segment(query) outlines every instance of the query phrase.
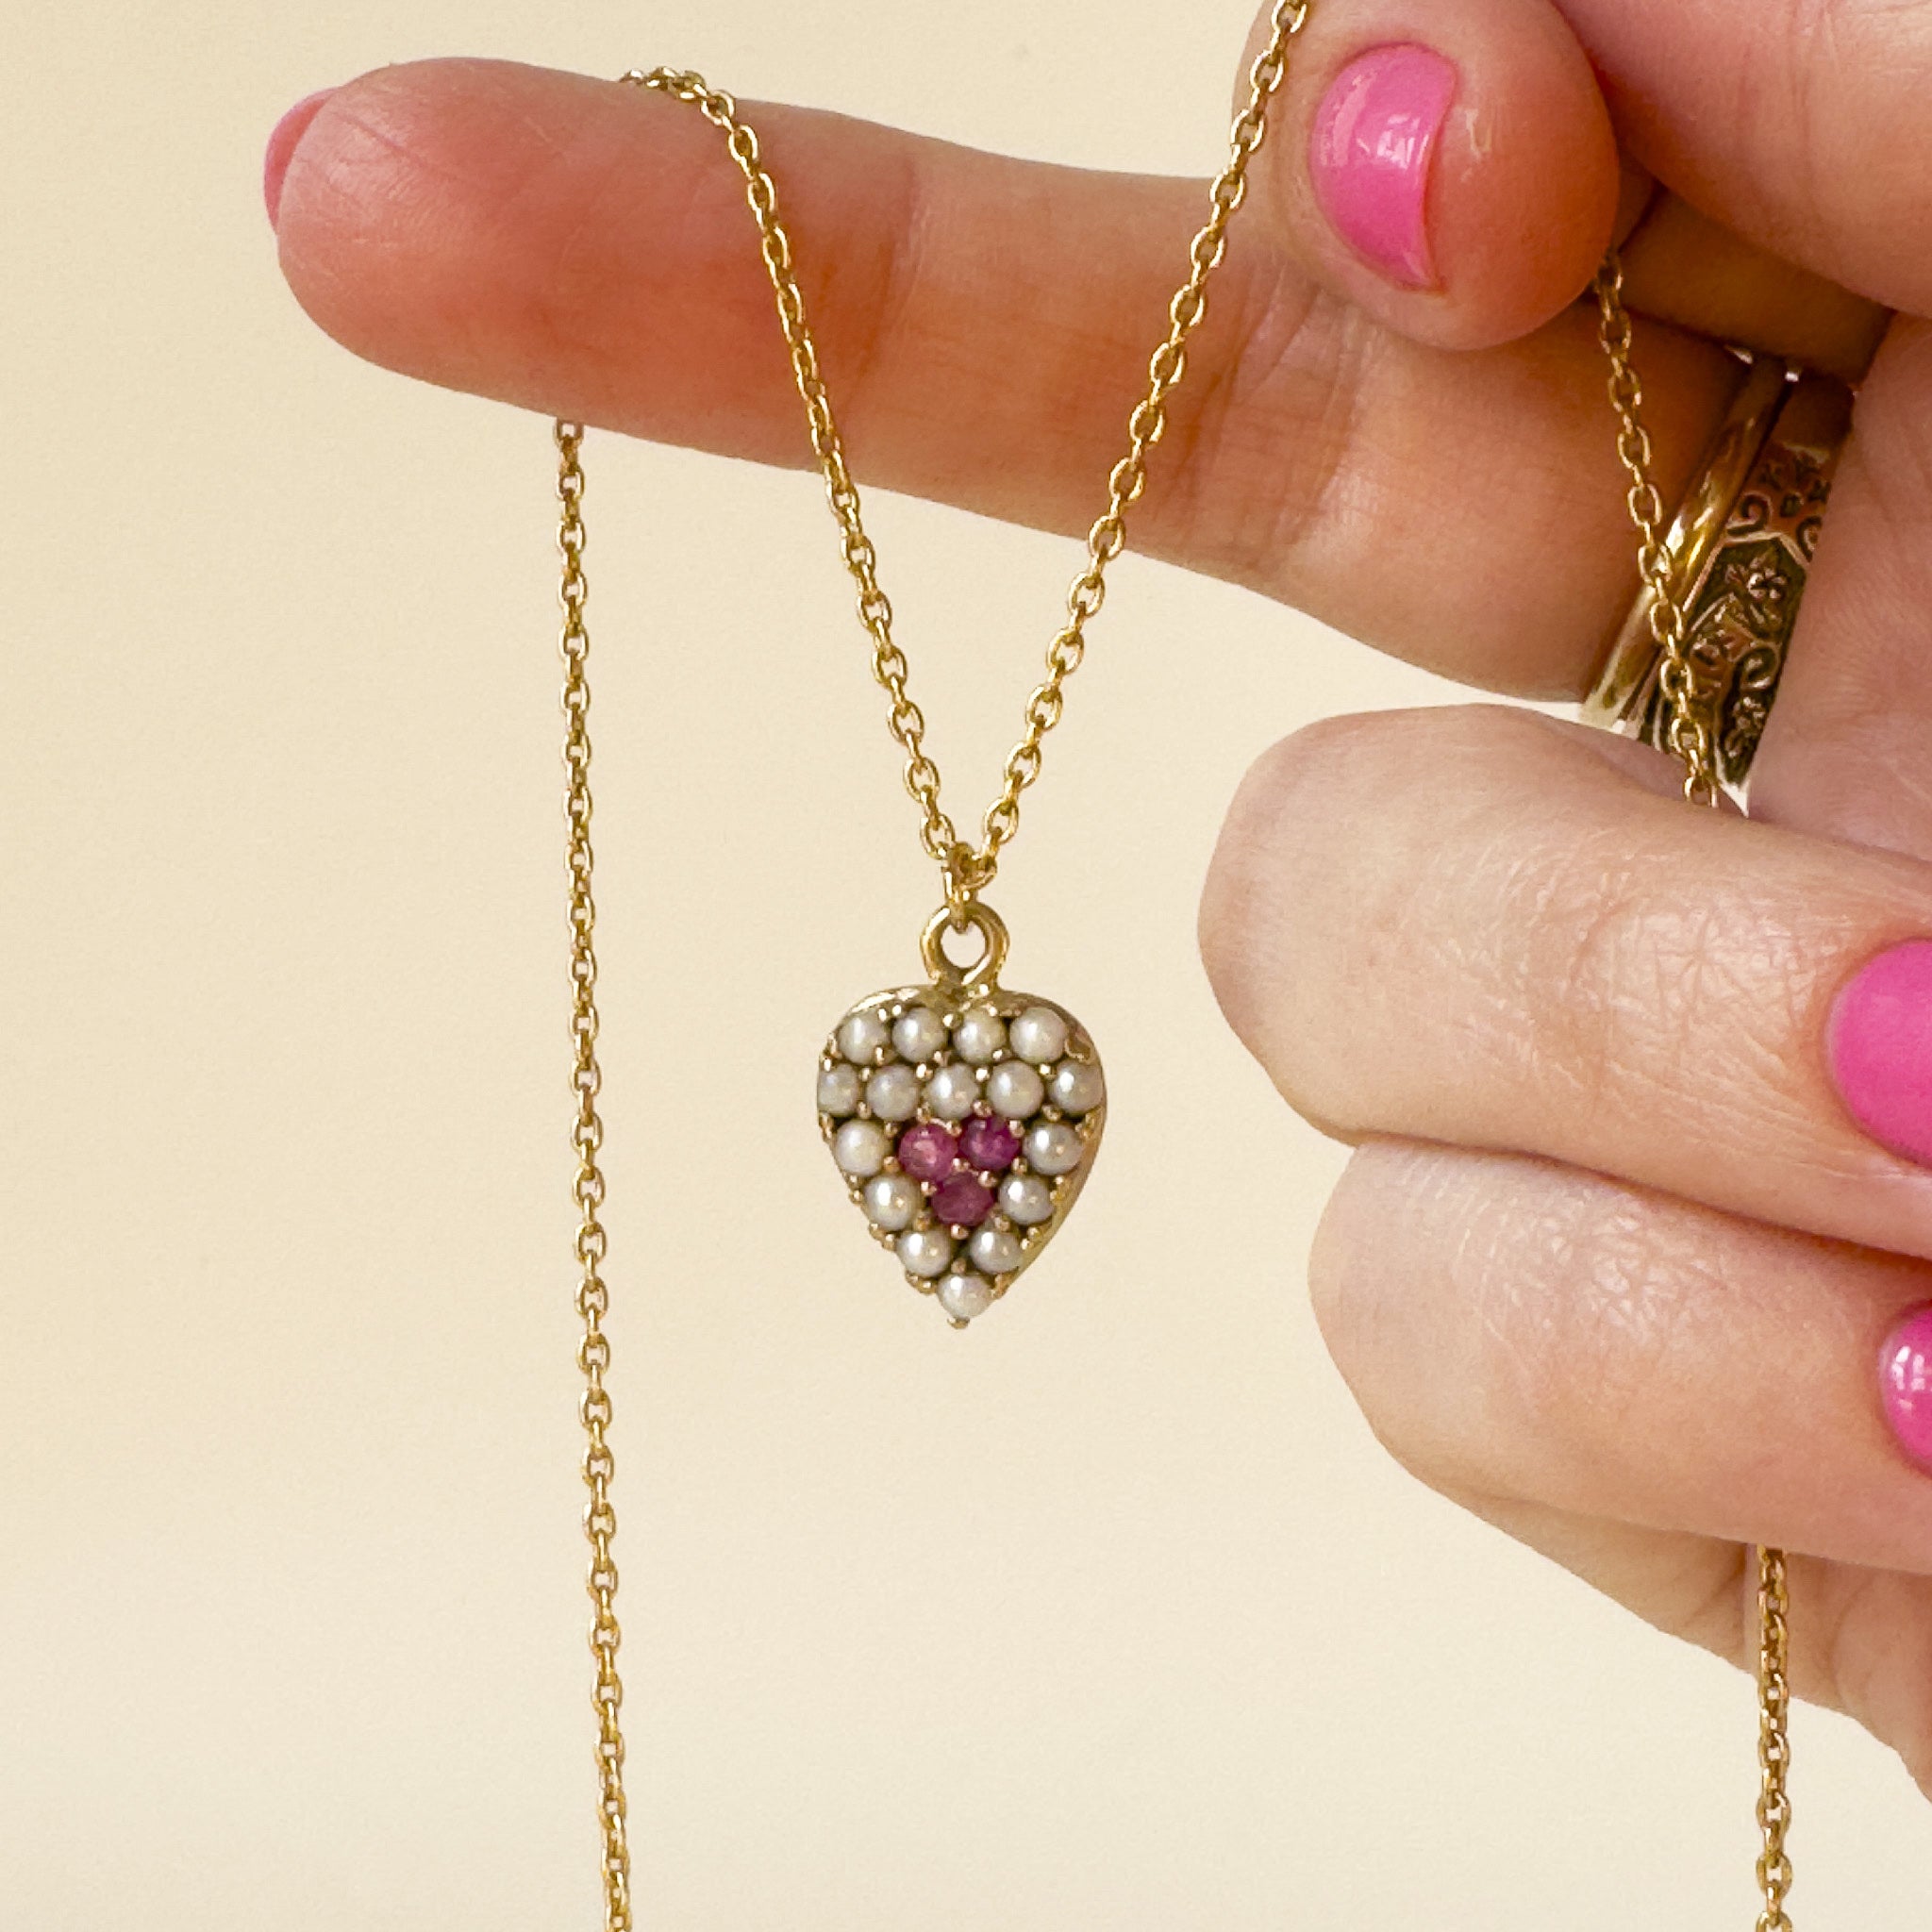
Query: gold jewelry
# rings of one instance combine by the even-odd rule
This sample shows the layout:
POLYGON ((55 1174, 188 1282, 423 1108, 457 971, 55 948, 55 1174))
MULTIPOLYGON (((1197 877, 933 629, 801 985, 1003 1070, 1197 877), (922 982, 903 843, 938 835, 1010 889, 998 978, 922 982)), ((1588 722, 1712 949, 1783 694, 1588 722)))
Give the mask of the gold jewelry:
MULTIPOLYGON (((840 438, 770 175, 733 98, 689 71, 630 71, 623 81, 691 103, 723 133, 743 180, 806 419, 872 648, 873 674, 891 700, 888 728, 905 755, 904 783, 921 811, 921 843, 941 869, 943 901, 920 936, 928 981, 861 999, 837 1025, 819 1058, 820 1128, 875 1235, 959 1328, 1001 1296, 1061 1225, 1089 1171, 1106 1114, 1104 1084, 1091 1039, 1063 1007, 999 987, 1008 943, 1006 925, 980 899, 1019 824, 1021 795, 1040 775, 1042 741, 1061 718, 1064 686, 1085 654, 1085 626, 1104 602, 1106 568, 1124 546, 1125 513, 1143 490, 1150 452, 1165 429, 1167 400, 1185 374, 1187 343, 1206 311, 1205 284, 1224 255, 1228 224, 1245 197, 1248 170, 1309 0, 1274 0, 1269 40, 1250 68, 1248 100, 1231 126, 1228 159, 1210 188, 1208 218, 1189 247, 1189 273, 1170 303, 1168 332, 1149 359, 1147 391, 1127 418, 1128 450, 1108 475, 1107 507, 1089 533, 1087 562, 1070 588, 1066 620, 1048 646, 1046 676, 1028 697, 1000 792, 983 815, 979 846, 964 841, 940 802, 940 772, 922 745, 924 729, 840 438), (981 957, 962 966, 944 951, 945 933, 978 935, 981 957)), ((610 1423, 606 1256, 597 1007, 581 424, 558 420, 563 682, 576 1203, 586 1487, 606 1932, 633 1927, 624 1769, 610 1423)))
MULTIPOLYGON (((1607 391, 1619 423, 1618 454, 1632 482, 1626 502, 1640 535, 1639 564, 1645 587, 1643 616, 1662 719, 1653 742, 1675 754, 1684 767, 1686 798, 1717 808, 1725 768, 1721 716, 1710 702, 1723 689, 1721 681, 1704 676, 1699 632, 1686 607, 1691 577, 1677 568, 1662 529, 1662 502, 1652 475, 1652 447, 1641 419, 1642 391, 1629 359, 1633 325, 1623 299, 1624 267, 1613 248, 1595 279, 1600 341, 1612 366, 1607 391)), ((1789 1605, 1787 1558, 1780 1549, 1760 1545, 1757 1555, 1758 1742, 1760 1786, 1757 1815, 1762 1847, 1755 1870, 1762 1904, 1756 1932, 1793 1932, 1785 1906, 1793 1877, 1786 1842, 1791 1813, 1787 1789, 1789 1763, 1789 1605)), ((1807 506, 1808 535, 1802 547, 1807 561, 1814 546, 1829 465, 1814 500, 1807 491, 1793 491, 1807 506)), ((1762 472, 1762 444, 1748 458, 1734 452, 1728 463, 1754 478, 1762 472)), ((1729 509, 1731 495, 1719 483, 1710 491, 1729 509)), ((1775 684, 1775 666, 1762 694, 1767 708, 1775 684)), ((1714 520, 1728 539, 1734 516, 1714 520)), ((1780 664, 1788 622, 1776 646, 1780 664)), ((1761 395, 1755 407, 1761 415, 1769 407, 1761 395)), ((1774 371, 1782 391, 1785 374, 1774 371)))
MULTIPOLYGON (((1720 783, 1740 792, 1776 692, 1840 450, 1850 426, 1851 391, 1838 379, 1769 358, 1753 358, 1746 378, 1663 541, 1672 600, 1684 615, 1690 709, 1710 736, 1710 759, 1720 783)), ((1584 720, 1665 750, 1672 711, 1660 682, 1666 654, 1653 623, 1658 591, 1647 580, 1620 632, 1582 713, 1584 720)))
MULTIPOLYGON (((1066 619, 1046 651, 1046 677, 1031 693, 976 847, 962 839, 941 802, 941 773, 924 747, 924 718, 908 691, 908 674, 823 375, 773 180, 733 98, 689 71, 630 71, 624 81, 691 103, 722 132, 743 179, 807 424, 871 646, 874 675, 891 700, 887 725, 905 756, 904 781, 921 814, 921 843, 940 868, 944 903, 921 935, 927 981, 873 994, 854 1004, 827 1037, 818 1061, 817 1102, 822 1135, 874 1241, 893 1254, 910 1286, 934 1298, 953 1326, 961 1329, 1005 1294, 1061 1227, 1090 1173, 1106 1120, 1105 1080, 1091 1038, 1064 1006, 1000 986, 1007 927, 980 899, 1019 825, 1022 794, 1041 771, 1043 741, 1063 714, 1064 687, 1086 653, 1085 625, 1103 605, 1107 567, 1124 546, 1125 513, 1144 487, 1150 452, 1165 429, 1168 399, 1185 373, 1187 344, 1206 311, 1206 283, 1225 254, 1227 225, 1245 196, 1248 166, 1264 137, 1266 108, 1284 75, 1289 44, 1306 19, 1307 0, 1276 0, 1269 41, 1250 69, 1248 101, 1231 127, 1229 158, 1210 190, 1208 218, 1189 248, 1189 273, 1169 305, 1169 329, 1148 362, 1148 390, 1127 418, 1128 449, 1108 476, 1108 505, 1088 534, 1088 560, 1069 590, 1066 619), (945 933, 978 936, 979 958, 962 965, 945 951, 945 933)), ((557 424, 563 501, 574 938, 580 1057, 594 1040, 585 665, 581 425, 557 424)), ((580 1059, 577 1077, 594 1091, 595 1065, 580 1059)))
MULTIPOLYGON (((1275 0, 1269 41, 1250 69, 1248 100, 1231 127, 1229 158, 1210 190, 1210 215, 1189 249, 1190 273, 1170 304, 1168 333, 1149 360, 1149 390, 1128 417, 1129 450, 1109 475, 1107 508, 1089 533, 1087 562, 1069 591, 1067 620, 1048 646, 1046 677, 1032 693, 976 848, 961 839, 940 803, 940 772, 923 748, 924 720, 914 701, 810 333, 773 181, 733 99, 688 71, 630 71, 624 81, 691 103, 723 133, 741 175, 864 626, 926 851, 940 867, 944 899, 920 936, 928 982, 870 996, 846 1013, 820 1056, 820 1125, 876 1234, 893 1244, 910 1278, 961 1327, 1009 1286, 1063 1220, 1091 1163, 1105 1114, 1104 1088, 1091 1041, 1064 1008, 1000 989, 1007 927, 980 898, 1018 827, 1021 795, 1040 775, 1042 741, 1061 718, 1064 686, 1085 654, 1085 624, 1102 606, 1106 568, 1124 545, 1125 510, 1138 497, 1227 233, 1309 0, 1275 0), (990 1195, 997 1179, 998 1206, 941 1220, 932 1205, 958 1181, 990 1195), (946 933, 978 935, 981 957, 962 966, 944 950, 946 933), (994 1253, 986 1234, 1008 1236, 1011 1245, 994 1253)), ((597 1006, 581 424, 558 421, 563 680, 576 1207, 585 1480, 605 1932, 633 1932, 618 1625, 608 1310, 597 1006)), ((1687 620, 1674 590, 1621 296, 1622 270, 1612 255, 1597 285, 1643 576, 1654 596, 1647 621, 1662 658, 1658 683, 1672 710, 1664 738, 1685 761, 1687 795, 1717 799, 1714 734, 1696 710, 1687 620)), ((1783 1556, 1765 1549, 1759 1560, 1762 1932, 1790 1932, 1781 1905, 1791 1876, 1785 1852, 1786 1583, 1783 1556)))

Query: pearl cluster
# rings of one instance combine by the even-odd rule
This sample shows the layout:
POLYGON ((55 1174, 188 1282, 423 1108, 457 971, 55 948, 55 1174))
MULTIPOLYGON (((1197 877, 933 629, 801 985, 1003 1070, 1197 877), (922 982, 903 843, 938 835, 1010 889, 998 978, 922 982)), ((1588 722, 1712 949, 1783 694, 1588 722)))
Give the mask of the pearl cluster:
POLYGON ((1101 1070, 1083 1031, 1057 1008, 991 991, 969 1001, 948 1002, 939 990, 915 990, 868 1000, 840 1022, 821 1057, 816 1096, 823 1133, 877 1241, 892 1250, 913 1286, 935 1296, 955 1326, 963 1326, 998 1298, 1044 1241, 1077 1186, 1096 1134, 1106 1094, 1101 1070))

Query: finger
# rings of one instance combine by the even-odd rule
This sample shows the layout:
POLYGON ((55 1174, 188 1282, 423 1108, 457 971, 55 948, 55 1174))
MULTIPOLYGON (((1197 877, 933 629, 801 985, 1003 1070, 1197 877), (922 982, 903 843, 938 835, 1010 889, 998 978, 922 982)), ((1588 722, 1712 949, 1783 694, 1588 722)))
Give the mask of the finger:
POLYGON ((1907 1460, 1886 1427, 1877 1400, 1877 1365, 1884 1338, 1906 1309, 1932 1299, 1932 1265, 1757 1224, 1530 1158, 1376 1139, 1358 1149, 1325 1214, 1309 1272, 1324 1339, 1373 1425, 1398 1458, 1437 1488, 1513 1499, 1631 1525, 1782 1546, 1834 1560, 1932 1574, 1932 1478, 1907 1460))
POLYGON ((1871 366, 1890 318, 1889 310, 1746 241, 1673 194, 1654 193, 1621 248, 1626 273, 1626 300, 1634 312, 1858 384, 1871 366))
POLYGON ((1203 945, 1212 981, 1232 1024, 1297 1109, 1347 1134, 1383 1133, 1544 1155, 1748 1215, 1912 1254, 1932 1255, 1932 1173, 1860 1130, 1846 1103, 1899 1147, 1932 1092, 1932 1022, 1916 1018, 1913 1000, 1932 1002, 1925 953, 1889 954, 1897 943, 1932 931, 1932 868, 1704 811, 1631 780, 1600 735, 1524 713, 1482 708, 1337 720, 1286 741, 1251 772, 1224 831, 1203 908, 1203 945), (1861 979, 1856 999, 1843 990, 1881 952, 1907 970, 1861 979))
POLYGON ((1932 1294, 1928 1265, 1792 1234, 1523 1158, 1376 1140, 1358 1149, 1326 1212, 1310 1258, 1310 1281, 1325 1341, 1376 1435, 1419 1478, 1559 1560, 1660 1626, 1745 1662, 1745 1546, 1768 1542, 1801 1554, 1798 1669, 1802 1692, 1849 1708, 1904 1752, 1922 1779, 1932 1766, 1932 1478, 1904 1459, 1880 1419, 1876 1370, 1882 1341, 1901 1312, 1932 1294))
POLYGON ((1932 858, 1932 776, 1924 754, 1932 736, 1932 656, 1928 656, 1926 612, 1932 608, 1932 325, 1900 319, 1860 391, 1857 433, 1841 459, 1799 628, 1752 776, 1753 815, 1860 843, 1932 858))
MULTIPOLYGON (((1861 1568, 1795 1557, 1789 1558, 1789 1681, 1797 1699, 1842 1711, 1895 1752, 1923 1792, 1932 1798, 1932 1580, 1916 1574, 1861 1568)), ((1500 1499, 1458 1497, 1461 1505, 1667 1633, 1697 1644, 1755 1676, 1758 1665, 1757 1548, 1709 1538, 1641 1529, 1500 1499)))
MULTIPOLYGON (((1610 241, 1619 200, 1620 166, 1607 110, 1581 47, 1550 0, 1355 0, 1346 8, 1314 7, 1297 42, 1274 131, 1259 156, 1269 209, 1293 258, 1330 290, 1401 334, 1442 347, 1470 348, 1510 341, 1547 322, 1578 298, 1610 241)), ((1251 59, 1264 42, 1270 10, 1264 8, 1248 49, 1251 59)))
POLYGON ((1932 81, 1932 9, 1893 0, 1788 0, 1767 8, 1740 8, 1734 0, 1557 0, 1597 72, 1621 139, 1650 172, 1684 199, 1765 248, 1890 308, 1932 313, 1932 121, 1924 108, 1932 81))
MULTIPOLYGON (((1356 0, 1347 8, 1314 8, 1302 34, 1261 168, 1291 254, 1316 279, 1394 330, 1419 341, 1459 349, 1512 340, 1550 318, 1577 297, 1613 236, 1624 244, 1632 307, 1721 341, 1789 358, 1856 379, 1869 362, 1887 316, 1885 309, 1752 243, 1621 161, 1595 74, 1555 0, 1356 0)), ((1249 47, 1257 52, 1268 25, 1265 9, 1249 47)))
MULTIPOLYGON (((358 354, 429 380, 632 432, 772 462, 801 463, 808 452, 740 180, 716 132, 689 108, 616 85, 501 63, 458 61, 385 68, 330 94, 300 138, 279 187, 283 270, 313 317, 358 354)), ((1355 634, 1452 675, 1512 691, 1566 695, 1584 686, 1634 590, 1631 545, 1591 317, 1579 310, 1509 348, 1450 359, 1385 333, 1287 267, 1261 225, 1238 228, 1132 533, 1136 546, 1282 597, 1355 634)), ((1091 522, 1206 197, 1197 184, 1026 165, 820 114, 756 108, 796 244, 797 269, 856 466, 863 478, 1041 527, 1080 532, 1091 522)), ((1716 348, 1659 327, 1645 332, 1643 370, 1664 493, 1679 492, 1738 376, 1716 348)))

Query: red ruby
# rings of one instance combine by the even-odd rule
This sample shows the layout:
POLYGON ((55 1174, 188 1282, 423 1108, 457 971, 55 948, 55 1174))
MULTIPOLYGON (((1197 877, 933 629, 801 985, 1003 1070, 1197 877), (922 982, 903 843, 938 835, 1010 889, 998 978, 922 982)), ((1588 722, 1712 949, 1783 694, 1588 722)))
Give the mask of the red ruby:
POLYGON ((993 1196, 982 1183, 968 1174, 956 1174, 940 1186, 931 1197, 931 1208, 937 1220, 949 1226, 976 1226, 988 1217, 993 1207, 993 1196))
POLYGON ((977 1172, 994 1174, 1005 1172, 1016 1158, 1023 1143, 1019 1131, 1006 1120, 994 1117, 974 1117, 966 1125, 960 1141, 960 1150, 968 1165, 977 1172))
POLYGON ((895 1152, 901 1170, 914 1180, 940 1181, 952 1172, 957 1157, 957 1142, 951 1130, 940 1123, 926 1123, 910 1126, 900 1136, 895 1152))

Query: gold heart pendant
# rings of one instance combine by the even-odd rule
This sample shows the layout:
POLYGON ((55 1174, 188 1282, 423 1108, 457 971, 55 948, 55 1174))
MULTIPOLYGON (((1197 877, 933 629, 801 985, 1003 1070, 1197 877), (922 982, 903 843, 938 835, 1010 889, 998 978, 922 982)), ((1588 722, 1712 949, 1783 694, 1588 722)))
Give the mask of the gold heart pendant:
POLYGON ((921 940, 929 983, 874 993, 853 1006, 829 1035, 819 1059, 817 1101, 822 1135, 874 1241, 893 1254, 911 1287, 935 1298, 954 1327, 962 1328, 1006 1292, 1058 1233, 1091 1172, 1106 1117, 1105 1082, 1091 1038, 1065 1008, 1034 994, 1008 992, 997 983, 1008 939, 999 916, 974 901, 958 913, 941 908, 921 940), (978 930, 986 949, 977 964, 962 969, 944 951, 947 930, 978 930))

